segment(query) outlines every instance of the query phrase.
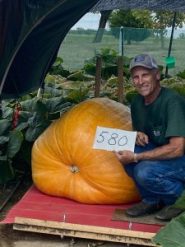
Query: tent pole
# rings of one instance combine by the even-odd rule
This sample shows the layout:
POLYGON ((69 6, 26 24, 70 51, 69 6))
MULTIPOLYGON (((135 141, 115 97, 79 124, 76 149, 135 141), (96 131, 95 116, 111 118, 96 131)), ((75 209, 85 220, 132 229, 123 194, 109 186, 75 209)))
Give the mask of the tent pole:
MULTIPOLYGON (((168 56, 169 58, 171 54, 172 44, 174 32, 175 27, 176 19, 177 12, 174 12, 174 15, 172 25, 172 29, 171 33, 169 46, 168 51, 168 56)), ((168 66, 166 66, 165 77, 169 76, 168 75, 168 66)))

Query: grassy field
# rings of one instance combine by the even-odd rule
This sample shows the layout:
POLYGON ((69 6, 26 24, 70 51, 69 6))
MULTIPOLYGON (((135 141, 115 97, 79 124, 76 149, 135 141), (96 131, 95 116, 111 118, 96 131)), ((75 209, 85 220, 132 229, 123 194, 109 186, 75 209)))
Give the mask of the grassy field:
MULTIPOLYGON (((113 36, 109 35, 104 35, 101 43, 92 43, 95 35, 94 33, 90 34, 76 34, 69 32, 62 44, 59 51, 58 55, 63 58, 64 62, 64 67, 70 70, 74 70, 82 68, 85 60, 93 57, 102 48, 110 48, 116 50, 119 54, 119 40, 113 36)), ((164 42, 164 48, 161 48, 161 43, 159 38, 153 37, 152 36, 140 42, 131 41, 133 42, 129 45, 124 43, 124 55, 130 57, 131 57, 140 53, 149 53, 153 55, 156 59, 159 62, 157 63, 165 66, 165 57, 167 57, 170 38, 165 37, 164 42)), ((185 52, 184 54, 185 46, 185 39, 175 38, 173 41, 171 55, 175 57, 176 63, 175 68, 170 69, 170 74, 174 75, 179 71, 185 70, 185 52)))

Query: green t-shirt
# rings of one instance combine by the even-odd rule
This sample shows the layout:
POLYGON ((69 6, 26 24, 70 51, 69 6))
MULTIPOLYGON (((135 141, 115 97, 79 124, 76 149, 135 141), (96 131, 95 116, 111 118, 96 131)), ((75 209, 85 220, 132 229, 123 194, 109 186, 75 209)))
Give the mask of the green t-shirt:
POLYGON ((159 95, 156 100, 152 103, 148 105, 144 105, 144 99, 141 95, 137 95, 134 99, 131 105, 131 111, 133 128, 134 130, 143 132, 149 136, 149 141, 157 145, 162 145, 168 143, 169 137, 177 136, 181 136, 185 137, 185 99, 181 96, 175 92, 170 89, 162 87, 159 95))

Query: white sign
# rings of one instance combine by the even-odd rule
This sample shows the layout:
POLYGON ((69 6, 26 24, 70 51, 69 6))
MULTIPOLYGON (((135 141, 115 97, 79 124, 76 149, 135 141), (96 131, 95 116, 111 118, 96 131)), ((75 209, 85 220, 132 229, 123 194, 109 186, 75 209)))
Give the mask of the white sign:
POLYGON ((114 151, 129 150, 134 152, 136 137, 137 132, 133 131, 127 131, 119 129, 112 128, 108 128, 97 126, 94 142, 93 147, 94 149, 98 149, 110 151, 114 151))

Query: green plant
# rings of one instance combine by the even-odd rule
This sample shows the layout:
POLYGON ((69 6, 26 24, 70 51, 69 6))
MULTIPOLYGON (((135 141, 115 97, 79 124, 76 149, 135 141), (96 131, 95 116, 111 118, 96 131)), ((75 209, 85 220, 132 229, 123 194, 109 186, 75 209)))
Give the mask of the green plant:
POLYGON ((79 70, 71 74, 67 77, 68 80, 77 81, 89 81, 95 78, 93 77, 95 76, 88 75, 90 74, 85 74, 84 70, 79 70))
POLYGON ((183 79, 185 79, 185 70, 179 72, 178 71, 177 76, 183 79))
POLYGON ((38 137, 51 123, 55 119, 60 117, 67 109, 73 105, 68 99, 61 96, 60 97, 44 98, 39 98, 35 97, 21 101, 21 98, 18 104, 20 109, 18 111, 17 105, 17 101, 8 101, 4 104, 3 117, 0 121, 0 184, 6 183, 14 178, 16 173, 17 169, 23 173, 26 169, 30 169, 31 157, 31 151, 33 143, 38 137), (19 164, 21 161, 21 165, 19 164))
POLYGON ((83 68, 87 74, 95 75, 96 69, 96 62, 97 56, 100 56, 102 59, 102 77, 103 79, 107 79, 112 75, 117 75, 117 57, 118 55, 116 51, 112 49, 108 48, 102 48, 94 57, 88 60, 86 60, 83 68))
MULTIPOLYGON (((112 75, 117 76, 118 72, 118 63, 117 65, 118 59, 118 54, 115 50, 108 48, 102 48, 94 57, 85 61, 84 66, 83 68, 85 72, 91 75, 95 75, 96 71, 96 62, 97 56, 100 56, 102 60, 102 73, 101 75, 103 79, 109 79, 112 75)), ((128 69, 130 61, 130 59, 129 58, 124 56, 123 58, 124 66, 123 64, 124 76, 126 76, 128 78, 130 75, 130 73, 128 69)))
POLYGON ((4 184, 15 177, 15 172, 12 165, 13 161, 13 159, 15 156, 19 151, 23 141, 23 135, 21 131, 17 130, 12 130, 12 124, 10 120, 6 119, 0 119, 0 124, 1 128, 0 133, 0 184, 4 184))
POLYGON ((63 61, 64 60, 60 57, 57 57, 55 61, 49 71, 50 74, 54 74, 55 75, 59 74, 65 77, 66 77, 70 74, 68 70, 64 69, 62 65, 63 61))
POLYGON ((159 245, 163 247, 184 247, 185 237, 184 226, 185 228, 185 213, 184 213, 179 216, 173 219, 164 227, 156 234, 153 240, 154 243, 159 245))
POLYGON ((79 103, 84 100, 88 98, 89 96, 88 97, 89 89, 86 87, 81 87, 78 89, 72 89, 68 91, 68 98, 69 98, 71 102, 78 103, 79 103))

